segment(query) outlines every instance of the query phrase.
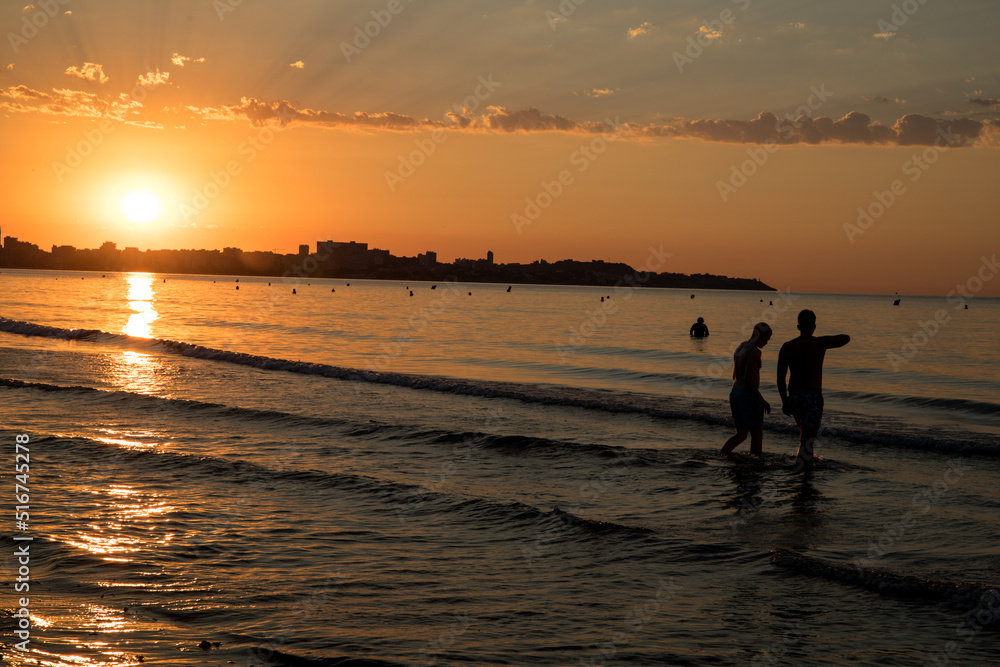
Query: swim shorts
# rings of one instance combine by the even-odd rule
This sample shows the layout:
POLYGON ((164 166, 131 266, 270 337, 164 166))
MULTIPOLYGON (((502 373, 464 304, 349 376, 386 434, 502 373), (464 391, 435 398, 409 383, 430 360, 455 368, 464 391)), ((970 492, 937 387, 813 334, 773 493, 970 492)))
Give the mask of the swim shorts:
POLYGON ((822 392, 818 390, 802 390, 788 393, 788 402, 790 410, 797 424, 801 427, 818 429, 823 415, 824 402, 822 392))
POLYGON ((730 394, 730 404, 734 421, 737 428, 744 428, 751 429, 763 427, 763 406, 757 398, 756 392, 744 387, 733 387, 730 394))

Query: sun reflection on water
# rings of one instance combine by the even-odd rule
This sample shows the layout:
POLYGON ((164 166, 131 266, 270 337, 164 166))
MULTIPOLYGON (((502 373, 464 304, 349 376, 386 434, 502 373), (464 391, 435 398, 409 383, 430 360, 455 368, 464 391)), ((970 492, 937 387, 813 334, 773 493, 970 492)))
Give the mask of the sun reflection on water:
POLYGON ((151 338, 151 323, 157 319, 158 314, 153 307, 154 293, 152 288, 154 277, 149 274, 129 274, 126 278, 128 285, 128 305, 133 311, 127 323, 123 328, 122 332, 131 336, 146 338, 151 338))
MULTIPOLYGON (((165 375, 167 371, 165 365, 155 355, 129 350, 125 350, 110 359, 107 371, 108 379, 121 389, 134 393, 162 395, 169 380, 165 375)), ((125 445, 132 444, 126 442, 116 443, 125 445)))
POLYGON ((163 516, 177 509, 155 495, 142 494, 131 486, 112 484, 105 489, 91 491, 98 496, 110 496, 104 500, 100 515, 100 522, 89 523, 73 537, 64 538, 68 544, 100 557, 105 561, 122 562, 131 562, 142 548, 164 547, 173 540, 172 532, 154 531, 155 527, 163 525, 163 516), (135 535, 135 528, 145 528, 148 532, 140 536, 135 535))

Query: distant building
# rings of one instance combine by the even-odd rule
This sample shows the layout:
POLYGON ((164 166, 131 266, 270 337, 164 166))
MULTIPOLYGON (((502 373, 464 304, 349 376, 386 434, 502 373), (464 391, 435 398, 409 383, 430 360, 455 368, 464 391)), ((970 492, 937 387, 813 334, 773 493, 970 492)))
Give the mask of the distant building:
POLYGON ((59 246, 53 245, 51 252, 52 264, 54 268, 65 269, 70 269, 75 268, 74 265, 77 250, 74 246, 68 245, 59 246))
POLYGON ((16 237, 6 236, 3 245, 4 251, 2 257, 4 266, 11 267, 16 267, 35 268, 44 266, 48 255, 35 244, 19 241, 16 237))
POLYGON ((433 251, 428 251, 425 253, 418 254, 417 258, 419 267, 434 267, 437 263, 437 254, 433 251))
POLYGON ((323 266, 335 270, 367 269, 373 264, 372 259, 369 255, 368 243, 321 241, 317 243, 317 253, 323 266))
POLYGON ((129 271, 138 269, 140 265, 141 255, 139 249, 136 247, 125 247, 122 252, 123 269, 129 271))
POLYGON ((375 267, 388 266, 391 262, 392 258, 391 251, 379 249, 369 249, 368 254, 369 265, 375 267))
POLYGON ((492 251, 488 251, 486 260, 487 264, 492 266, 494 263, 494 254, 492 251))
POLYGON ((309 256, 309 244, 299 244, 298 255, 301 256, 309 256))

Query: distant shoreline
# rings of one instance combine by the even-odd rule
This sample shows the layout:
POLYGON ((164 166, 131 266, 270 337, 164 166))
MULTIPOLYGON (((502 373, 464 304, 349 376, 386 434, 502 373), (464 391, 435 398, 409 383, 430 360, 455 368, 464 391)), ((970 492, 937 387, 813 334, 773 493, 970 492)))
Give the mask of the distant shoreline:
POLYGON ((657 272, 671 255, 651 246, 642 271, 622 262, 563 260, 552 262, 537 260, 529 264, 495 262, 492 250, 482 259, 457 259, 452 263, 440 263, 434 250, 412 256, 394 256, 387 250, 369 248, 367 243, 318 241, 312 253, 309 245, 302 244, 295 255, 227 247, 222 250, 192 249, 166 249, 142 251, 135 247, 118 248, 116 243, 107 241, 96 249, 79 249, 72 246, 52 246, 51 253, 34 244, 7 235, 0 250, 0 268, 19 268, 35 270, 69 270, 103 272, 139 272, 236 276, 433 281, 453 280, 467 283, 546 284, 550 285, 656 287, 688 289, 721 289, 771 291, 775 289, 758 280, 711 274, 690 274, 657 272))
MULTIPOLYGON (((0 265, 0 270, 15 270, 103 274, 110 273, 145 273, 163 275, 198 276, 236 278, 274 278, 300 281, 306 279, 349 280, 372 280, 510 285, 583 286, 590 287, 636 287, 668 289, 731 290, 776 292, 776 289, 758 280, 709 274, 647 273, 644 281, 641 273, 622 263, 625 273, 587 271, 587 275, 567 276, 561 280, 553 275, 531 275, 530 271, 515 276, 503 270, 507 265, 496 265, 499 275, 479 275, 463 271, 452 264, 440 264, 425 271, 357 271, 301 273, 290 272, 276 273, 256 273, 245 271, 214 272, 201 270, 186 271, 174 269, 163 270, 139 268, 95 268, 22 266, 0 265)), ((585 266, 591 263, 574 262, 585 266)), ((517 265, 531 267, 536 265, 517 265)))

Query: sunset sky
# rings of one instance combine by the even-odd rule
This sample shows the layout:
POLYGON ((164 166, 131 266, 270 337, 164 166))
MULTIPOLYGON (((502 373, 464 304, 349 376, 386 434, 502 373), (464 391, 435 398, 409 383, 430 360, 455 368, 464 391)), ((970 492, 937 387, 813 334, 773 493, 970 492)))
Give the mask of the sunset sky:
MULTIPOLYGON (((436 249, 442 262, 494 252, 498 262, 575 258, 644 263, 651 246, 673 253, 666 270, 737 275, 800 291, 946 294, 1000 249, 1000 39, 1000 4, 990 0, 838 0, 609 1, 350 0, 55 0, 0 7, 0 142, 0 231, 37 244, 96 247, 106 240, 142 248, 223 248, 291 252, 319 240, 364 241, 402 256, 436 249)), ((1000 297, 1000 279, 987 282, 980 295, 1000 297)))

